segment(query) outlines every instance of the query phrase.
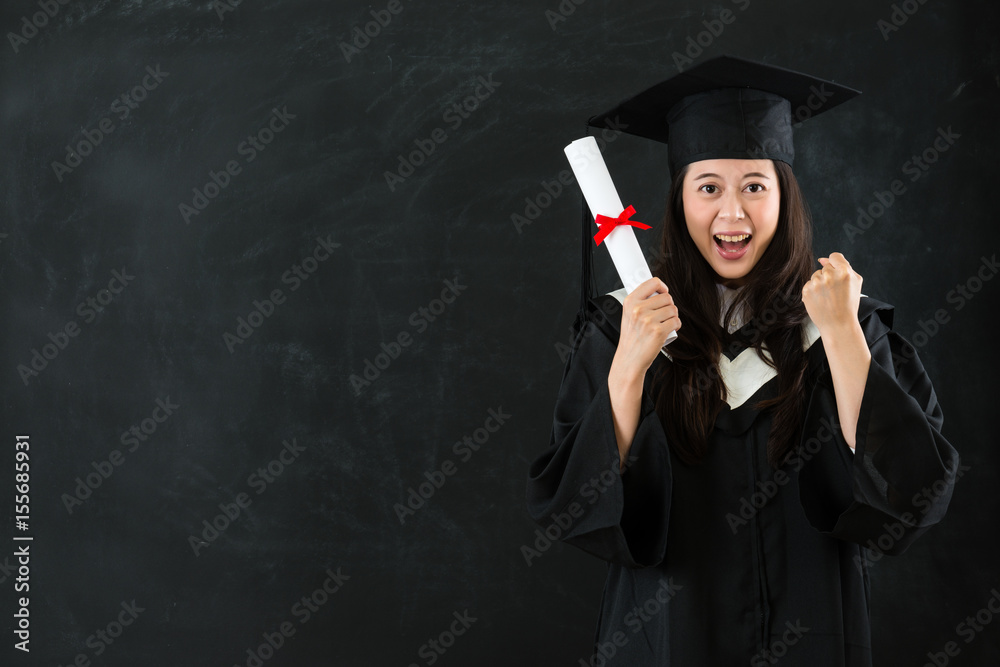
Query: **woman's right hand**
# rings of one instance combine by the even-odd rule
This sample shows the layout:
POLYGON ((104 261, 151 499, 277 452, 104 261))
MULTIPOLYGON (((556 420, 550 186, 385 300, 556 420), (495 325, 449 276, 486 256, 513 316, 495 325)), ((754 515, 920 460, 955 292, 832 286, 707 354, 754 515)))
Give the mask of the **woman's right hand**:
POLYGON ((681 325, 677 309, 665 284, 658 278, 651 278, 638 286, 626 298, 623 305, 621 333, 608 378, 608 387, 617 444, 620 456, 620 470, 624 473, 629 452, 638 427, 645 373, 660 350, 671 331, 679 329, 681 325))
POLYGON ((621 332, 613 364, 614 369, 632 379, 641 379, 660 351, 671 331, 678 330, 681 326, 677 308, 664 282, 655 277, 642 283, 627 296, 623 304, 621 332))

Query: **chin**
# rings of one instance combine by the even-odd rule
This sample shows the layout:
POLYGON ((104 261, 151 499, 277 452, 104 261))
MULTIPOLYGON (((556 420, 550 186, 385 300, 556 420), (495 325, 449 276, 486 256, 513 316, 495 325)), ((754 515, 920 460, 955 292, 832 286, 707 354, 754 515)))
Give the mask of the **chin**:
MULTIPOLYGON (((703 257, 708 264, 715 276, 716 282, 722 283, 735 282, 743 284, 746 277, 756 264, 756 258, 747 255, 735 262, 720 259, 715 253, 714 247, 706 250, 700 250, 703 257), (744 266, 749 266, 749 269, 743 270, 744 266)), ((740 285, 732 285, 735 287, 740 285)))
POLYGON ((724 283, 737 283, 729 286, 732 287, 738 287, 745 283, 745 279, 749 272, 742 272, 730 270, 721 273, 715 266, 713 268, 717 278, 717 282, 724 283))
POLYGON ((749 271, 742 271, 730 264, 721 266, 715 265, 710 265, 716 276, 718 276, 720 280, 738 280, 746 277, 749 271))

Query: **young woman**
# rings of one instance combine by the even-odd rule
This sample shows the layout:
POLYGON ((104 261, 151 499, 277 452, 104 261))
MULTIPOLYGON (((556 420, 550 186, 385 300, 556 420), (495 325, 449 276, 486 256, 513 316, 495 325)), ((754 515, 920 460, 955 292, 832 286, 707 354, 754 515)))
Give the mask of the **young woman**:
POLYGON ((769 665, 786 656, 788 665, 872 665, 868 565, 883 554, 897 554, 944 515, 958 468, 958 454, 940 433, 943 417, 934 390, 912 345, 892 329, 893 306, 861 294, 862 280, 841 252, 813 261, 810 217, 791 168, 791 115, 816 79, 734 59, 717 59, 625 102, 619 108, 644 137, 667 138, 672 183, 655 275, 626 296, 623 290, 587 301, 575 324, 578 335, 557 399, 550 447, 530 466, 528 489, 529 513, 553 535, 610 563, 593 654, 582 661, 595 665, 769 665), (652 137, 655 117, 669 127, 652 137), (661 348, 672 329, 679 337, 661 348))

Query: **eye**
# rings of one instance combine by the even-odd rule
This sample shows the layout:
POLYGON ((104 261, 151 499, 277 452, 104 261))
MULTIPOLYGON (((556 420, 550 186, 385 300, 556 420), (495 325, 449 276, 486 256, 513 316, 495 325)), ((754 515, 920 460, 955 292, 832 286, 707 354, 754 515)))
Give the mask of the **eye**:
POLYGON ((704 191, 707 194, 715 194, 717 187, 711 184, 705 184, 699 188, 700 191, 704 191))
POLYGON ((763 192, 765 188, 762 184, 756 183, 752 183, 747 185, 745 189, 746 189, 752 194, 763 192), (757 189, 751 189, 755 187, 757 189))

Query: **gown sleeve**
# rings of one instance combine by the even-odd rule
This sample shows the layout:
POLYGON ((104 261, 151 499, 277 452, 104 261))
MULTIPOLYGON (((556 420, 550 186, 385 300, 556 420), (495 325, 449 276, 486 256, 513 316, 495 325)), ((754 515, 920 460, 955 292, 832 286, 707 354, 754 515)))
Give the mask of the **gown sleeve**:
POLYGON ((861 544, 891 555, 902 553, 916 538, 943 518, 950 501, 959 466, 959 455, 941 433, 943 414, 934 389, 914 346, 892 329, 893 306, 866 297, 861 307, 872 311, 861 322, 872 357, 860 408, 854 456, 842 437, 830 370, 823 348, 809 350, 822 356, 820 370, 809 399, 800 449, 798 455, 800 500, 810 523, 818 530, 833 537, 861 544))
POLYGON ((640 410, 640 418, 624 472, 620 472, 620 462, 609 396, 608 377, 619 334, 610 321, 621 314, 607 316, 593 300, 578 315, 573 327, 576 342, 565 369, 555 407, 549 447, 530 465, 526 493, 529 513, 554 540, 558 530, 558 538, 602 559, 628 567, 644 567, 659 564, 665 556, 671 493, 671 475, 666 436, 647 390, 651 375, 647 373, 640 410))

